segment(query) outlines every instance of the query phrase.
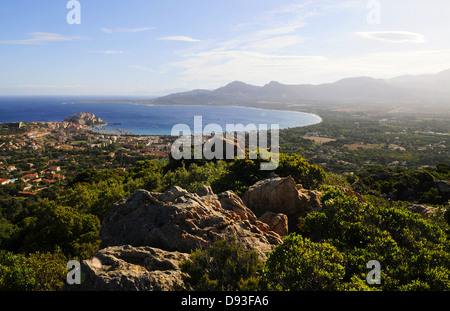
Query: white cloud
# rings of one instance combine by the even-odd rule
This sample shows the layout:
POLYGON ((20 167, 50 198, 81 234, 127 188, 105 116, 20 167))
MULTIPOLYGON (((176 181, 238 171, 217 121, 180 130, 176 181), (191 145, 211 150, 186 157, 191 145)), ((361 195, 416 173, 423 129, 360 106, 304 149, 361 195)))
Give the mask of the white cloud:
POLYGON ((267 37, 279 35, 283 35, 290 34, 295 32, 306 25, 307 24, 302 22, 298 22, 290 25, 281 26, 277 27, 278 26, 266 28, 259 30, 254 33, 256 37, 267 37))
POLYGON ((195 82, 200 86, 204 83, 209 84, 214 83, 218 85, 235 80, 240 80, 256 84, 263 84, 273 79, 288 83, 299 83, 310 80, 319 70, 322 74, 332 61, 319 55, 299 55, 299 45, 304 44, 309 38, 304 35, 309 32, 299 32, 309 23, 310 19, 346 10, 363 7, 359 1, 345 1, 337 4, 333 1, 308 1, 280 6, 274 9, 262 12, 249 21, 235 26, 232 30, 234 37, 210 42, 192 52, 184 53, 184 59, 178 62, 173 62, 162 67, 168 70, 176 70, 181 71, 182 81, 195 82))
POLYGON ((377 78, 388 78, 404 74, 420 74, 440 71, 444 68, 450 68, 450 50, 429 50, 413 51, 409 50, 393 52, 376 53, 344 58, 331 58, 315 55, 290 55, 280 54, 276 55, 267 53, 243 51, 227 51, 216 50, 186 55, 184 60, 168 64, 167 68, 181 71, 181 79, 186 82, 204 87, 212 88, 221 86, 234 80, 240 80, 251 84, 262 85, 272 80, 276 80, 282 83, 293 84, 311 83, 315 84, 333 82, 346 77, 363 76, 371 76, 377 78))
POLYGON ((88 37, 80 36, 66 36, 61 34, 53 33, 34 32, 30 34, 31 38, 27 39, 15 40, 8 40, 0 41, 0 44, 17 45, 43 45, 51 43, 71 41, 82 40, 86 40, 88 37))
POLYGON ((267 36, 292 33, 306 26, 308 19, 326 15, 332 13, 340 12, 345 10, 366 8, 364 1, 358 0, 343 1, 327 0, 308 1, 304 1, 283 5, 270 10, 265 11, 258 15, 251 21, 236 26, 233 30, 239 30, 251 27, 263 27, 257 34, 267 36))
POLYGON ((139 65, 132 65, 128 67, 130 68, 146 72, 151 72, 151 73, 155 72, 155 71, 147 67, 139 65))
POLYGON ((142 27, 138 28, 101 28, 101 32, 102 31, 108 34, 121 33, 135 33, 153 30, 157 28, 154 27, 142 27))
POLYGON ((420 34, 410 32, 398 31, 378 31, 374 32, 356 32, 355 34, 362 37, 381 41, 397 43, 422 43, 426 42, 424 36, 420 34))
POLYGON ((200 81, 219 85, 230 82, 231 80, 239 80, 257 84, 267 82, 267 79, 272 79, 277 78, 286 81, 296 77, 298 82, 299 73, 312 71, 313 67, 327 62, 326 58, 318 56, 273 55, 259 52, 239 51, 225 51, 215 50, 186 56, 186 60, 179 62, 168 64, 169 68, 181 69, 181 76, 183 81, 200 81))
POLYGON ((361 22, 364 26, 367 10, 365 5, 367 1, 339 1, 315 0, 282 6, 262 13, 247 22, 235 26, 230 33, 231 37, 219 37, 213 41, 205 40, 191 48, 179 53, 182 58, 178 61, 167 63, 159 68, 165 73, 178 75, 180 84, 185 83, 186 87, 213 89, 224 85, 232 81, 237 80, 256 85, 263 85, 272 80, 287 84, 297 84, 310 83, 314 84, 331 83, 347 77, 366 76, 383 79, 390 78, 404 74, 421 74, 441 71, 450 67, 450 49, 428 48, 418 43, 416 49, 411 49, 410 45, 403 49, 401 44, 390 45, 382 51, 366 49, 367 42, 360 40, 355 41, 354 35, 373 40, 379 40, 387 42, 405 42, 420 43, 425 42, 425 35, 403 31, 384 31, 356 32, 350 26, 334 31, 339 35, 331 37, 323 36, 321 32, 317 33, 306 25, 314 23, 317 18, 321 21, 329 17, 333 21, 337 21, 337 15, 343 12, 345 16, 356 11, 361 13, 361 22), (313 47, 320 40, 320 49, 313 47))
POLYGON ((105 54, 110 55, 119 54, 123 54, 126 52, 122 50, 105 50, 103 51, 92 51, 89 53, 98 54, 105 54))
POLYGON ((177 41, 193 42, 197 42, 201 41, 201 40, 190 38, 192 37, 184 36, 165 36, 167 37, 162 37, 158 38, 158 40, 162 40, 177 41))
POLYGON ((306 31, 300 34, 303 28, 306 27, 311 19, 347 10, 366 8, 365 5, 361 5, 361 1, 341 1, 337 4, 335 0, 316 0, 314 1, 304 1, 280 6, 273 9, 262 12, 246 23, 242 23, 232 28, 233 32, 239 34, 230 39, 217 42, 210 49, 233 50, 248 50, 258 52, 277 51, 303 43, 309 38, 305 36, 306 31))
MULTIPOLYGON (((419 50, 386 50, 382 52, 371 52, 347 53, 330 53, 326 49, 316 50, 305 44, 306 40, 313 42, 318 38, 309 37, 309 30, 302 30, 312 19, 329 15, 335 19, 335 14, 349 10, 361 10, 363 23, 366 10, 365 1, 347 1, 338 3, 325 1, 308 1, 284 6, 264 12, 245 24, 240 24, 233 28, 234 37, 213 41, 184 53, 180 61, 172 62, 162 67, 168 72, 177 72, 182 82, 189 84, 191 88, 215 88, 234 80, 238 80, 257 85, 263 85, 272 80, 276 80, 282 83, 293 84, 311 83, 316 84, 334 82, 342 78, 358 76, 371 76, 377 78, 388 78, 404 74, 418 74, 441 71, 450 67, 450 49, 429 49, 423 48, 419 50), (304 49, 297 45, 305 45, 304 49)), ((425 37, 417 33, 401 31, 356 32, 355 34, 364 38, 389 42, 407 42, 420 43, 425 42, 425 37)), ((354 40, 350 36, 342 35, 338 38, 325 42, 329 47, 340 42, 345 45, 348 40, 354 40)))
POLYGON ((272 50, 280 50, 292 46, 303 43, 306 39, 300 36, 292 35, 290 36, 278 36, 260 40, 261 41, 255 41, 244 47, 246 49, 253 49, 261 51, 272 50))

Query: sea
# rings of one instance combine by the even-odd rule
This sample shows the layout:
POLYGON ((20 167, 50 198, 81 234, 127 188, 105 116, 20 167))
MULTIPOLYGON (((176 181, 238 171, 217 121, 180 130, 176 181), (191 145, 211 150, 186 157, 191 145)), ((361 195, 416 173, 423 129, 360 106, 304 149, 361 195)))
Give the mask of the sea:
POLYGON ((306 126, 319 123, 323 120, 318 116, 313 114, 293 111, 274 110, 229 106, 164 106, 148 105, 127 101, 123 98, 109 98, 94 96, 89 97, 79 96, 0 96, 0 123, 25 122, 61 122, 67 117, 80 112, 86 112, 94 114, 105 122, 112 124, 103 127, 103 131, 118 132, 139 135, 170 135, 173 127, 177 124, 185 124, 194 130, 194 116, 201 116, 203 127, 209 124, 217 124, 225 129, 227 124, 241 124, 245 126, 251 124, 258 126, 262 124, 267 124, 269 130, 271 124, 277 124, 282 129, 306 126), (112 100, 115 102, 104 102, 112 100))

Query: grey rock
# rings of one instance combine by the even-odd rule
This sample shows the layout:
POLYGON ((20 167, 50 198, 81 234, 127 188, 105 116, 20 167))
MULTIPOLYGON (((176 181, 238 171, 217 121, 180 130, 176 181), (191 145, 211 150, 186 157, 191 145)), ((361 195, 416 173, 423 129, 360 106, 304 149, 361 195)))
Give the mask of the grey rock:
POLYGON ((182 273, 179 267, 179 263, 188 258, 188 254, 177 252, 170 252, 155 248, 147 247, 134 247, 127 245, 122 246, 110 247, 98 251, 92 259, 83 261, 81 265, 81 271, 85 277, 81 285, 66 285, 65 290, 102 291, 172 291, 175 284, 182 284, 182 273))
POLYGON ((243 196, 243 203, 254 212, 256 216, 261 217, 266 211, 285 214, 288 218, 289 231, 291 232, 296 230, 299 217, 304 217, 311 212, 321 210, 321 204, 320 199, 321 193, 318 191, 303 189, 302 185, 297 185, 292 177, 279 177, 262 180, 250 187, 243 196))
POLYGON ((436 208, 434 207, 429 206, 425 204, 411 204, 406 207, 408 210, 414 213, 420 214, 422 218, 429 218, 430 216, 431 215, 436 212, 436 208))
POLYGON ((117 203, 112 206, 108 215, 104 218, 100 232, 101 248, 125 245, 154 247, 169 251, 176 251, 188 253, 197 248, 205 247, 218 240, 231 235, 236 237, 242 245, 257 251, 262 257, 276 245, 283 242, 278 234, 261 230, 260 223, 252 211, 246 207, 238 196, 231 192, 201 197, 196 194, 189 193, 183 189, 176 187, 163 194, 156 194, 143 190, 139 190, 130 197, 117 203))
POLYGON ((288 218, 285 214, 279 213, 275 213, 268 211, 261 216, 258 220, 265 223, 269 226, 270 230, 275 232, 281 236, 285 236, 288 235, 288 218))
POLYGON ((204 185, 201 189, 197 191, 197 196, 198 194, 201 198, 203 196, 214 195, 214 193, 211 187, 209 186, 204 185))

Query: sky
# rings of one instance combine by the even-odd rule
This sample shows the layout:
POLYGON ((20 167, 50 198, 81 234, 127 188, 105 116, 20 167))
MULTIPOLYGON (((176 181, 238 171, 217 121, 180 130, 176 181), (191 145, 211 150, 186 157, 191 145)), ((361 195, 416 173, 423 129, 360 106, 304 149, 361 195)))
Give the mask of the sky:
POLYGON ((407 74, 433 74, 450 68, 450 1, 446 0, 258 0, 126 0, 0 0, 0 95, 112 95, 135 96, 161 95, 182 90, 203 89, 215 89, 237 80, 260 86, 275 81, 286 84, 317 84, 334 82, 344 78, 364 76, 385 79, 407 74))

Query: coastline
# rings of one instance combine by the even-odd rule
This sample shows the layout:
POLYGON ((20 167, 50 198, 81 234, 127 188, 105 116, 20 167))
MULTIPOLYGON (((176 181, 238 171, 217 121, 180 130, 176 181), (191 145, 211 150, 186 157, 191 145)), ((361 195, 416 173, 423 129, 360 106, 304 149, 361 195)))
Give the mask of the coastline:
MULTIPOLYGON (((110 103, 127 104, 147 106, 170 107, 212 107, 223 108, 221 107, 230 108, 239 108, 255 110, 266 111, 278 111, 299 113, 316 117, 318 119, 317 122, 305 125, 291 127, 279 128, 281 130, 304 127, 319 124, 323 122, 323 118, 319 115, 315 113, 309 112, 299 111, 288 109, 272 109, 256 107, 236 105, 237 106, 211 105, 191 105, 193 104, 185 105, 178 105, 156 104, 150 104, 122 101, 115 101, 111 101, 91 102, 86 101, 82 103, 110 103)), ((171 133, 163 134, 143 134, 135 133, 131 131, 123 129, 117 128, 113 130, 109 129, 93 128, 92 131, 100 134, 119 135, 142 136, 171 136, 171 133)), ((117 123, 108 123, 101 126, 115 125, 117 123)))
POLYGON ((175 104, 153 105, 134 99, 122 99, 98 100, 94 97, 91 102, 86 97, 81 101, 77 101, 72 98, 39 98, 35 104, 33 98, 27 97, 23 105, 20 96, 13 101, 0 102, 3 114, 0 118, 0 122, 11 123, 22 121, 26 123, 35 122, 57 122, 72 114, 82 111, 92 113, 105 120, 106 124, 92 126, 89 130, 95 133, 110 135, 150 136, 171 135, 171 128, 176 124, 192 124, 192 116, 204 116, 204 125, 218 123, 223 127, 227 124, 280 124, 280 130, 308 126, 323 122, 322 116, 310 111, 286 106, 266 108, 243 105, 228 106, 224 105, 179 105, 175 104), (108 105, 102 105, 102 103, 116 103, 118 108, 110 109, 108 105), (145 107, 149 105, 149 109, 143 108, 136 108, 137 113, 133 113, 134 109, 129 105, 145 107), (18 106, 25 114, 17 114, 15 110, 18 106), (59 107, 70 106, 72 108, 57 108, 59 107), (157 107, 153 111, 150 107, 157 107), (166 109, 162 107, 171 107, 171 109, 166 109), (241 114, 240 109, 244 109, 241 114))

